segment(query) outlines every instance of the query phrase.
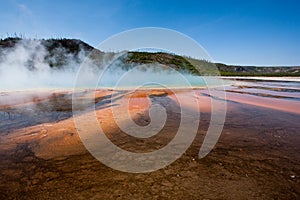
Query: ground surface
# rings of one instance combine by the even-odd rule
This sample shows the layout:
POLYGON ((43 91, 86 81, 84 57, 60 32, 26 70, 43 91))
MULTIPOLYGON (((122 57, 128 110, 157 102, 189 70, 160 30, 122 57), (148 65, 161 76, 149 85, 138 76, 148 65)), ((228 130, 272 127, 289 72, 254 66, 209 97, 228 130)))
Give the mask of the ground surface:
MULTIPOLYGON (((136 174, 117 171, 104 165, 94 158, 85 148, 81 141, 75 128, 71 113, 70 100, 70 94, 59 92, 54 95, 40 95, 32 99, 15 102, 8 106, 2 102, 1 112, 0 141, 0 199, 300 199, 300 136, 299 91, 286 90, 276 91, 269 88, 261 88, 255 83, 251 88, 232 86, 228 89, 227 116, 222 134, 217 144, 211 153, 201 160, 197 157, 210 120, 209 97, 206 90, 196 90, 201 112, 201 121, 196 137, 193 143, 183 156, 170 165, 160 170, 148 173, 136 174), (295 97, 287 99, 281 96, 295 97), (282 106, 272 106, 274 103, 282 106), (264 96, 260 95, 265 89, 264 96), (294 105, 294 111, 290 106, 294 105)), ((97 117, 105 130, 106 135, 116 144, 126 150, 139 152, 158 149, 165 145, 174 137, 180 118, 177 105, 168 91, 140 91, 133 93, 124 91, 118 92, 105 90, 97 92, 96 99, 97 117), (162 105, 167 109, 168 119, 165 127, 158 135, 148 140, 129 137, 118 128, 111 115, 110 109, 113 105, 117 110, 122 108, 122 101, 127 98, 132 98, 130 113, 135 122, 140 125, 147 125, 149 121, 148 109, 150 104, 154 102, 162 105), (112 93, 117 94, 111 103, 108 98, 112 93)))

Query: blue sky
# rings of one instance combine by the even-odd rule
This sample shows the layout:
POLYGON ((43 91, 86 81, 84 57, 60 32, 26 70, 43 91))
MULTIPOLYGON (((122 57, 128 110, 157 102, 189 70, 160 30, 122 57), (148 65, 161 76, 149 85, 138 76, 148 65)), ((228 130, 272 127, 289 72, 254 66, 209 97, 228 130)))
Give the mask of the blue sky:
POLYGON ((30 0, 26 1, 16 0, 2 0, 0 10, 0 38, 16 33, 25 35, 26 37, 41 38, 57 37, 78 38, 94 46, 98 45, 101 41, 114 34, 130 29, 142 27, 161 27, 173 29, 189 36, 202 45, 210 55, 213 60, 230 64, 255 65, 300 65, 300 1, 295 0, 273 1, 262 0, 236 1, 229 0, 219 1, 196 1, 171 1, 155 0, 147 1, 111 0, 105 1, 91 0, 81 1, 67 0, 63 1, 30 0))

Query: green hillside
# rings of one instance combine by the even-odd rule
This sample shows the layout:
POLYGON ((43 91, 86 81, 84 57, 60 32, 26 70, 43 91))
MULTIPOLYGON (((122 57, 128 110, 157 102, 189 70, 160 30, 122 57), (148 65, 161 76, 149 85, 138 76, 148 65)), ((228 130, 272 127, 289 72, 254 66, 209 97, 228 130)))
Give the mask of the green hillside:
MULTIPOLYGON (((283 66, 281 67, 268 67, 246 66, 227 65, 222 63, 212 63, 205 60, 200 60, 182 56, 160 52, 152 53, 154 52, 127 52, 126 56, 119 57, 122 64, 119 66, 126 69, 141 64, 153 64, 158 63, 176 70, 197 75, 211 75, 234 76, 300 76, 300 66, 290 67, 283 66)), ((10 38, 0 39, 0 56, 3 55, 8 51, 13 49, 19 43, 31 41, 37 41, 46 48, 47 53, 44 58, 45 62, 49 64, 50 67, 55 68, 62 68, 68 65, 71 57, 72 61, 79 63, 83 61, 82 56, 88 56, 96 65, 101 63, 106 59, 108 60, 114 57, 115 53, 109 52, 105 53, 97 49, 78 39, 46 39, 36 40, 16 38, 10 38)), ((29 67, 34 68, 34 66, 30 66, 29 67)), ((29 64, 34 62, 28 62, 29 64)))

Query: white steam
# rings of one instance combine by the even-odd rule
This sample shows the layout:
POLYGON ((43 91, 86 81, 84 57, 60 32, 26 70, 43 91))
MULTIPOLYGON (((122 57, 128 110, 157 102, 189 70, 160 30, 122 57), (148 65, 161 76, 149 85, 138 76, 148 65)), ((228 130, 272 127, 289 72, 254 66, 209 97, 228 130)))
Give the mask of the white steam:
MULTIPOLYGON (((124 75, 129 73, 123 81, 121 86, 126 87, 132 87, 141 86, 145 83, 151 83, 160 85, 180 87, 181 83, 177 80, 178 73, 169 67, 157 64, 150 64, 140 65, 129 71, 123 68, 124 64, 120 59, 115 62, 106 70, 102 71, 108 63, 107 61, 113 57, 105 56, 101 57, 102 61, 96 65, 92 60, 86 59, 89 52, 81 50, 75 58, 74 54, 67 53, 65 48, 61 47, 56 47, 51 56, 43 44, 38 40, 20 40, 13 48, 1 49, 0 70, 0 91, 7 91, 41 89, 69 89, 73 88, 81 63, 84 61, 83 69, 80 70, 80 87, 110 87, 114 88, 124 75), (65 60, 63 66, 57 67, 51 67, 48 63, 59 63, 62 56, 65 60)), ((185 78, 189 80, 192 85, 203 85, 203 80, 199 77, 188 74, 183 74, 185 78)))
MULTIPOLYGON (((0 91, 13 90, 18 90, 42 88, 71 88, 75 79, 77 70, 80 64, 80 61, 84 59, 87 53, 81 51, 78 55, 79 61, 74 59, 74 56, 70 54, 64 55, 67 59, 67 66, 64 66, 58 69, 50 67, 49 63, 45 61, 45 58, 48 54, 48 52, 39 40, 22 40, 16 44, 14 48, 10 48, 2 50, 1 54, 2 54, 0 62, 0 91)), ((55 52, 59 55, 62 54, 66 54, 64 48, 57 48, 55 52)), ((57 59, 54 57, 50 57, 50 61, 54 59, 57 59)))

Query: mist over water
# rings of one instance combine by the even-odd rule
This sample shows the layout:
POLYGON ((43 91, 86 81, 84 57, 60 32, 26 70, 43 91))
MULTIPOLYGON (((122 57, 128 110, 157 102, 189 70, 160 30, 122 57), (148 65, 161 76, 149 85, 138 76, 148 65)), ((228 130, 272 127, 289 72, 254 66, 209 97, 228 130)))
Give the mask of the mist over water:
POLYGON ((127 71, 119 69, 120 70, 113 69, 109 69, 103 72, 99 78, 98 88, 104 87, 111 88, 136 88, 134 87, 150 88, 177 87, 204 86, 206 82, 199 76, 192 75, 187 73, 181 73, 169 67, 166 69, 164 65, 156 64, 142 64, 144 65, 139 65, 127 71))
MULTIPOLYGON (((133 87, 145 85, 143 87, 159 87, 163 86, 172 87, 178 87, 182 86, 182 82, 178 81, 178 72, 165 66, 158 64, 145 64, 134 67, 130 70, 120 67, 121 63, 115 63, 105 70, 107 63, 103 62, 101 66, 97 65, 92 61, 87 58, 88 52, 81 50, 75 58, 74 55, 66 53, 63 48, 57 48, 55 52, 58 56, 51 57, 51 59, 59 59, 59 55, 63 55, 67 59, 66 64, 59 68, 51 66, 45 58, 49 57, 49 53, 39 40, 20 40, 13 48, 1 49, 0 66, 0 91, 6 91, 39 89, 57 89, 72 88, 76 79, 78 71, 80 67, 85 68, 80 71, 81 74, 80 87, 89 88, 113 88, 120 83, 120 78, 122 80, 118 87, 133 87), (81 65, 84 60, 84 66, 81 65)), ((202 78, 187 73, 179 74, 189 81, 191 85, 197 86, 201 86, 205 85, 202 78)))

